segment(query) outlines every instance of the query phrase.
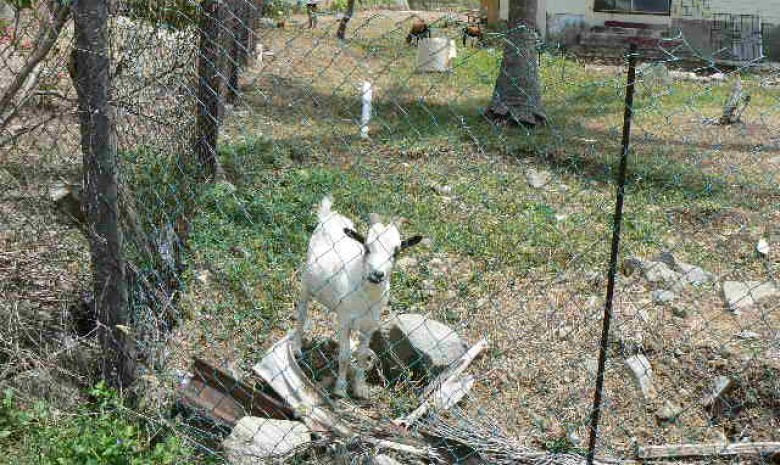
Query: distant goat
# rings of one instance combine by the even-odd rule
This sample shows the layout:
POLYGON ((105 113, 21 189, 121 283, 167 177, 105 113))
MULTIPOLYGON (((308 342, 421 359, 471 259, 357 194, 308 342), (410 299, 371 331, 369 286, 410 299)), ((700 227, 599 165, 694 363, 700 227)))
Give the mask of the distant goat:
POLYGON ((464 48, 466 45, 467 38, 473 38, 472 43, 479 42, 481 43, 483 39, 483 33, 479 25, 468 25, 463 28, 462 35, 462 41, 464 48))
POLYGON ((390 224, 384 225, 376 214, 371 214, 368 234, 365 238, 356 231, 352 221, 332 210, 332 199, 326 196, 321 202, 318 213, 318 224, 310 240, 306 268, 302 274, 300 298, 297 303, 298 319, 295 343, 300 350, 306 324, 309 300, 314 299, 338 315, 339 326, 338 330, 339 336, 338 376, 334 391, 337 396, 346 396, 348 370, 351 358, 350 335, 353 330, 359 331, 359 345, 356 356, 357 361, 352 388, 355 397, 365 398, 370 395, 365 380, 367 370, 371 367, 369 343, 374 332, 378 328, 382 309, 389 301, 390 277, 396 256, 403 250, 420 242, 421 235, 402 241, 398 228, 402 222, 395 218, 390 224))
POLYGON ((431 38, 431 33, 430 28, 424 20, 420 18, 415 18, 412 24, 410 32, 406 37, 406 43, 410 46, 413 40, 417 46, 420 38, 431 38))

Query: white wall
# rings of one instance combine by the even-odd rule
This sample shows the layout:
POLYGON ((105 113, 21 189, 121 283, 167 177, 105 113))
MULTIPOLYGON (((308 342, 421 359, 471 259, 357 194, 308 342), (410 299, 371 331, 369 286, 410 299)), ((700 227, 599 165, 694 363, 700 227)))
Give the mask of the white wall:
POLYGON ((754 15, 758 14, 763 22, 780 25, 780 0, 710 0, 710 12, 715 13, 748 14, 754 15))
MULTIPOLYGON (((607 20, 613 20, 631 22, 641 22, 655 24, 670 24, 671 18, 667 16, 643 15, 625 15, 593 12, 593 0, 546 0, 547 6, 547 14, 552 17, 558 14, 584 15, 588 25, 598 25, 607 20)), ((780 24, 780 0, 709 0, 709 12, 714 13, 749 14, 758 14, 762 17, 762 21, 775 24, 780 24)), ((673 5, 681 0, 672 0, 673 4, 672 12, 677 12, 673 5)), ((504 3, 508 4, 508 0, 502 0, 502 8, 504 3)))

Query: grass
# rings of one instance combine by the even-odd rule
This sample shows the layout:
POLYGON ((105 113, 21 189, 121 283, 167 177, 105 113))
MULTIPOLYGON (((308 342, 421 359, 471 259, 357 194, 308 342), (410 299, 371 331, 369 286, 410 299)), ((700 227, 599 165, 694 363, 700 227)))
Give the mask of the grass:
MULTIPOLYGON (((325 193, 334 194, 337 209, 357 220, 362 230, 369 212, 408 217, 407 234, 419 233, 431 239, 431 246, 410 252, 418 261, 416 268, 394 274, 391 307, 394 312, 421 311, 461 328, 470 339, 486 333, 497 348, 477 370, 539 374, 531 381, 516 380, 512 388, 502 388, 506 374, 479 382, 474 396, 512 431, 541 436, 540 444, 555 451, 583 446, 566 443, 555 428, 538 429, 526 419, 556 411, 555 403, 570 405, 574 412, 587 412, 590 382, 571 372, 597 341, 598 311, 587 302, 600 302, 602 290, 587 283, 589 273, 603 274, 608 256, 623 107, 624 75, 613 67, 594 67, 560 55, 543 55, 541 69, 549 126, 536 130, 488 125, 481 115, 490 98, 502 53, 493 49, 462 49, 449 75, 418 75, 403 64, 412 61, 417 49, 402 47, 404 24, 381 14, 355 20, 355 37, 342 44, 323 39, 331 32, 282 32, 267 39, 277 58, 264 66, 262 74, 249 74, 242 112, 226 122, 221 156, 235 189, 217 185, 201 195, 191 243, 193 274, 205 267, 215 278, 204 286, 192 284, 187 301, 194 313, 210 317, 194 326, 208 341, 193 350, 218 360, 237 359, 249 366, 289 325, 297 289, 297 269, 303 262, 307 239, 315 224, 314 208, 325 193), (376 85, 371 141, 357 138, 358 98, 352 84, 370 77, 376 85), (530 343, 548 333, 558 320, 572 326, 568 340, 553 336, 541 350, 530 343), (550 171, 552 182, 542 190, 529 187, 525 173, 530 167, 550 171), (489 407, 499 402, 515 402, 520 395, 529 397, 513 415, 489 407), (446 185, 452 191, 443 195, 435 188, 446 185), (564 374, 570 382, 554 387, 564 374)), ((623 254, 652 255, 670 248, 685 260, 716 272, 762 273, 759 263, 745 252, 757 227, 741 228, 731 220, 748 211, 751 223, 769 218, 778 195, 777 181, 763 170, 765 154, 752 164, 748 156, 756 146, 773 153, 766 137, 779 123, 771 113, 778 100, 778 90, 760 88, 760 77, 744 76, 745 85, 755 97, 741 128, 713 126, 704 119, 718 116, 730 86, 681 81, 666 89, 643 84, 637 97, 622 246, 623 254), (693 219, 723 214, 723 221, 693 219)), ((604 422, 626 422, 626 428, 608 429, 608 436, 619 441, 628 430, 642 433, 647 417, 630 413, 631 388, 610 377, 610 388, 619 391, 618 417, 604 422)), ((690 299, 703 299, 691 322, 719 318, 717 300, 704 289, 690 299)), ((621 283, 620 313, 645 298, 636 283, 621 283)), ((399 386, 388 401, 397 414, 406 407, 407 388, 399 386)), ((586 418, 574 414, 560 419, 584 438, 586 418)), ((677 367, 667 386, 672 391, 696 372, 677 367)), ((660 316, 658 337, 668 339, 680 324, 660 316)), ((686 430, 667 431, 669 439, 678 434, 708 434, 694 418, 686 430)), ((327 317, 314 312, 315 321, 327 328, 327 317)), ((709 338, 722 330, 710 327, 709 338)))

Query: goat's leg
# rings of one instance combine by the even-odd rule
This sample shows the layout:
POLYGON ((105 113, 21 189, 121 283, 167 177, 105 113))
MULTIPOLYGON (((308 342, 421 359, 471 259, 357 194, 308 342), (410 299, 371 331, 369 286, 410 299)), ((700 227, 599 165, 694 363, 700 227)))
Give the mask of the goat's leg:
POLYGON ((340 322, 338 366, 338 377, 333 392, 336 396, 343 397, 347 397, 347 376, 351 359, 350 335, 351 331, 351 326, 349 320, 340 322))
POLYGON ((376 329, 375 327, 360 329, 359 344, 356 356, 357 360, 352 387, 356 398, 366 399, 371 397, 371 393, 366 381, 366 372, 372 368, 373 362, 372 358, 373 352, 369 347, 372 336, 376 329))

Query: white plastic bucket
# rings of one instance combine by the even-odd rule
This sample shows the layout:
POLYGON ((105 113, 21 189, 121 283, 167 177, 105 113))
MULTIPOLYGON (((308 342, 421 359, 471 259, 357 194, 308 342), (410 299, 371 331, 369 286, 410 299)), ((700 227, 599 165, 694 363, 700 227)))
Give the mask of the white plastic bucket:
POLYGON ((456 56, 455 41, 445 38, 426 38, 419 41, 417 61, 417 70, 421 72, 446 72, 451 70, 451 61, 456 56))

